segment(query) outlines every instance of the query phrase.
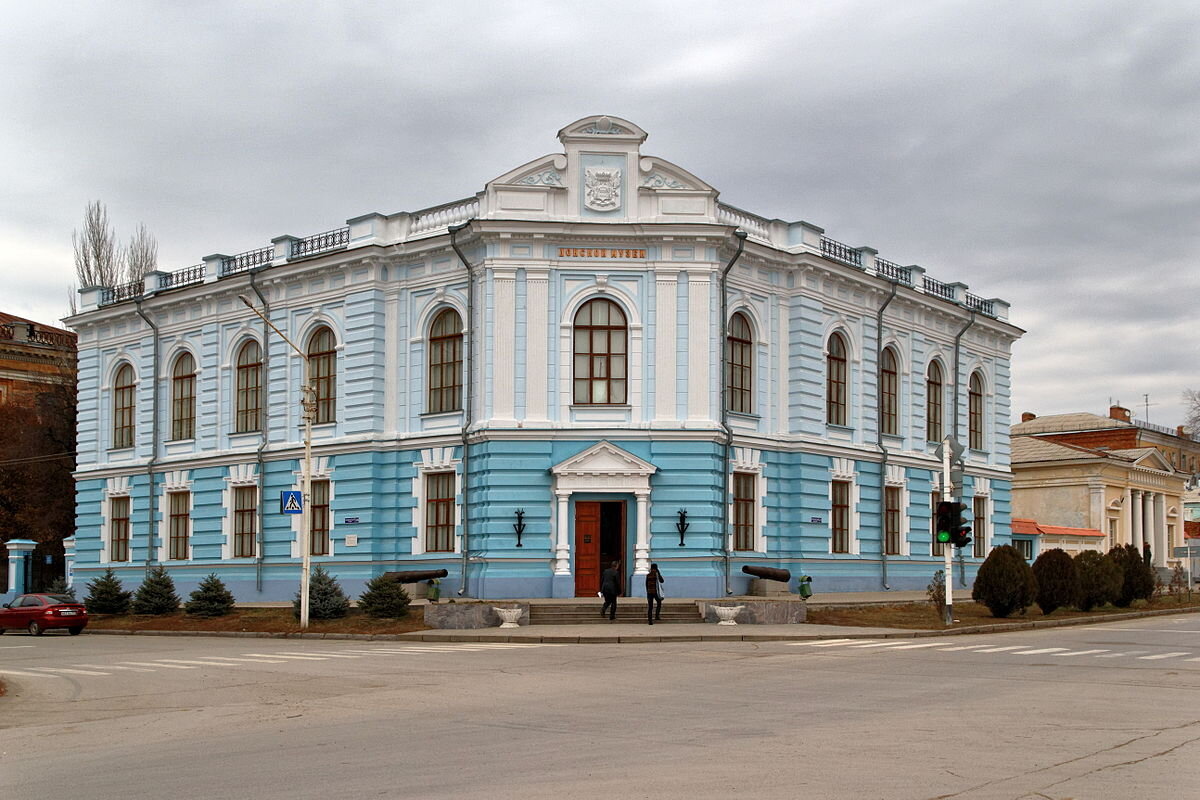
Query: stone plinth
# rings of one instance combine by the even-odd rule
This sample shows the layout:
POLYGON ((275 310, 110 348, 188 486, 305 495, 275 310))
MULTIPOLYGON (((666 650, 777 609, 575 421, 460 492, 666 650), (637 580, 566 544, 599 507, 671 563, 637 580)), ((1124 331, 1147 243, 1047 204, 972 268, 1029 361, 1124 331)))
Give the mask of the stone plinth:
MULTIPOLYGON (((503 621, 489 602, 463 602, 459 601, 424 605, 424 621, 429 627, 439 629, 478 629, 500 626, 503 621)), ((529 625, 529 608, 527 603, 512 603, 511 606, 519 609, 521 613, 515 621, 520 625, 529 625)))
POLYGON ((761 578, 753 578, 750 583, 749 595, 759 597, 773 597, 790 595, 787 582, 773 580, 761 578))
POLYGON ((740 598, 736 601, 725 601, 714 603, 703 601, 699 603, 701 612, 705 622, 718 622, 718 616, 714 606, 740 606, 741 610, 733 617, 738 624, 788 624, 803 623, 806 619, 807 609, 806 604, 793 595, 795 599, 767 600, 757 600, 749 598, 740 598))

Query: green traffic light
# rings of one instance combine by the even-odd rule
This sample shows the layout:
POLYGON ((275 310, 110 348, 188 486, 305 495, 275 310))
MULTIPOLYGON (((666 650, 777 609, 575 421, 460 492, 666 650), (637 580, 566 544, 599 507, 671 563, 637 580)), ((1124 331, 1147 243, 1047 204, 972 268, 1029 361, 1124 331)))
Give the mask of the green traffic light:
POLYGON ((949 532, 945 531, 939 531, 937 534, 937 541, 941 543, 945 543, 950 541, 950 536, 949 532))

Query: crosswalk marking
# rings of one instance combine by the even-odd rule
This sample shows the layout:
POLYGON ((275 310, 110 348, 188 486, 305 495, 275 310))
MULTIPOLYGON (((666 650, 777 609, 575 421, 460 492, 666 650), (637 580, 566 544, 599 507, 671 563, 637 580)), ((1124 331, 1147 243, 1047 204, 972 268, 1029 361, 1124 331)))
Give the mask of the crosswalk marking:
POLYGON ((837 647, 855 644, 867 643, 876 641, 877 640, 864 639, 860 640, 850 639, 844 640, 835 640, 816 643, 811 646, 816 647, 837 647))
POLYGON ((1095 656, 1098 658, 1111 658, 1135 655, 1148 652, 1144 650, 1136 650, 1132 651, 1127 651, 1095 656))
POLYGON ((874 641, 872 640, 850 639, 843 638, 841 639, 814 640, 791 642, 785 643, 790 646, 807 646, 830 645, 837 643, 843 643, 859 641, 874 641))
POLYGON ((1053 654, 1057 657, 1070 657, 1109 652, 1107 649, 1094 649, 1090 650, 1064 652, 1053 654))
POLYGON ((906 640, 900 639, 901 640, 896 640, 881 642, 875 642, 868 644, 858 644, 852 645, 852 647, 865 649, 885 647, 894 647, 904 643, 906 640))
POLYGON ((93 670, 85 670, 66 668, 34 667, 28 667, 28 669, 41 672, 60 673, 74 675, 97 676, 106 676, 112 673, 93 670))
POLYGON ((1170 652, 1161 654, 1139 657, 1139 660, 1156 660, 1172 658, 1187 655, 1191 655, 1191 653, 1186 651, 1180 652, 1170 652))
POLYGON ((1068 648, 1056 647, 1045 648, 1026 650, 1019 650, 1008 654, 1012 655, 1029 655, 1061 652, 1068 650, 1068 648))
POLYGON ((33 673, 14 670, 4 668, 0 668, 0 675, 8 676, 29 677, 38 677, 43 678, 62 677, 51 674, 45 673, 33 673))
POLYGON ((948 643, 944 642, 933 642, 931 643, 927 643, 909 644, 903 645, 893 648, 895 650, 900 650, 917 649, 942 646, 948 643))
POLYGON ((285 659, 270 658, 245 658, 231 657, 209 656, 205 658, 209 660, 236 662, 263 663, 271 663, 275 664, 282 663, 287 663, 285 659))
POLYGON ((991 653, 1022 649, 1026 645, 1019 645, 1015 646, 994 647, 977 650, 976 653, 991 653))
POLYGON ((977 649, 987 647, 987 645, 979 644, 981 645, 971 645, 961 646, 945 647, 940 649, 941 652, 963 651, 977 649))
POLYGON ((158 662, 164 665, 177 664, 204 666, 216 666, 220 667, 237 666, 236 664, 227 663, 211 660, 164 659, 159 659, 158 662))
POLYGON ((154 662, 136 662, 129 661, 125 662, 118 662, 124 664, 147 667, 175 669, 194 669, 196 667, 173 664, 154 662))
MULTIPOLYGON (((338 654, 323 652, 321 657, 338 658, 357 658, 361 657, 360 655, 338 654)), ((275 654, 281 656, 290 655, 309 656, 309 653, 300 653, 292 651, 281 651, 275 654)))
POLYGON ((282 656, 278 654, 254 653, 245 653, 241 655, 247 656, 267 658, 282 658, 288 660, 328 660, 324 657, 319 656, 295 655, 282 656))
POLYGON ((147 672, 153 672, 153 670, 145 668, 113 665, 79 664, 74 664, 71 666, 78 667, 104 670, 105 669, 110 669, 122 671, 147 672))

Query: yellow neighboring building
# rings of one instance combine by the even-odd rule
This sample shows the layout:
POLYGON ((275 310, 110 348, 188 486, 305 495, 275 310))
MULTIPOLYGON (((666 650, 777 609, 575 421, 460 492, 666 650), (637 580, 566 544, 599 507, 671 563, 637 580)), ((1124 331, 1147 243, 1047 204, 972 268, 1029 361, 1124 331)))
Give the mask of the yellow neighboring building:
MULTIPOLYGON (((1183 495, 1189 474, 1176 470, 1155 446, 1123 449, 1092 448, 1019 431, 1022 425, 1015 425, 1012 439, 1013 517, 1036 522, 1040 525, 1093 530, 1103 533, 1104 551, 1118 544, 1133 544, 1141 549, 1149 546, 1155 566, 1174 566, 1171 549, 1183 543, 1183 495)), ((1042 541, 1042 549, 1057 545, 1042 541)))

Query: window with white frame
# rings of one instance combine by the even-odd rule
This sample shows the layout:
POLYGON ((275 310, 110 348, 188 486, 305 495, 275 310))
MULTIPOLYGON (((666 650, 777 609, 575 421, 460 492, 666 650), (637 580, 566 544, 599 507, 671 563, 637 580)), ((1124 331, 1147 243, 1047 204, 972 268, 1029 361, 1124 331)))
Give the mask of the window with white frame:
POLYGON ((852 486, 851 482, 842 480, 832 480, 831 485, 831 552, 836 553, 850 553, 850 517, 852 486))
POLYGON ((237 558, 254 557, 256 553, 256 536, 258 507, 257 486, 235 486, 233 489, 234 503, 233 536, 233 557, 237 558))
POLYGON ((195 409, 196 389, 195 360, 189 352, 183 352, 175 360, 172 371, 171 384, 172 401, 171 408, 171 440, 180 440, 193 439, 195 435, 195 409))
POLYGON ((734 472, 733 477, 733 534, 735 551, 755 551, 756 535, 757 476, 753 473, 734 472))
POLYGON ((886 486, 884 490, 886 553, 890 555, 900 555, 902 551, 902 542, 903 534, 901 525, 902 517, 902 488, 897 486, 886 486))
POLYGON ((988 510, 989 497, 977 495, 973 499, 973 518, 972 522, 973 544, 973 557, 982 558, 986 556, 987 536, 989 519, 988 510))
POLYGON ((109 497, 109 541, 110 549, 109 560, 113 562, 125 562, 130 560, 130 497, 126 496, 109 497))
POLYGON ((135 401, 136 387, 133 368, 128 364, 122 364, 115 373, 113 384, 113 410, 112 449, 132 448, 134 444, 135 420, 135 401))
POLYGON ((829 336, 826 361, 827 370, 826 379, 827 409, 826 420, 828 424, 843 426, 848 425, 848 382, 847 349, 844 338, 841 334, 836 332, 829 336))
POLYGON ((898 392, 898 364, 895 350, 891 346, 883 348, 881 356, 879 394, 881 415, 881 425, 882 433, 889 435, 898 435, 899 430, 898 419, 899 415, 898 392))
POLYGON ((973 372, 969 380, 968 398, 969 448, 976 450, 983 450, 985 446, 984 427, 984 409, 983 380, 979 372, 973 372))
POLYGON ((426 552, 453 552, 455 541, 455 472, 437 472, 425 474, 425 530, 426 552))
POLYGON ((753 365, 754 347, 751 328, 745 313, 738 312, 733 314, 730 320, 727 342, 727 393, 729 410, 736 413, 753 413, 753 365))
POLYGON ((337 364, 336 341, 332 330, 326 326, 321 326, 314 331, 309 338, 307 351, 310 378, 315 390, 316 412, 314 423, 319 424, 333 423, 336 419, 337 395, 337 364))
POLYGON ((463 369, 463 342, 462 321, 456 310, 444 308, 434 319, 429 333, 428 372, 428 413, 457 411, 462 409, 463 369))
POLYGON ((190 535, 191 519, 190 515, 191 499, 191 493, 187 491, 173 491, 167 493, 168 503, 168 557, 173 560, 186 560, 190 558, 190 535))
POLYGON ((1033 552, 1032 541, 1028 539, 1014 539, 1013 544, 1026 562, 1032 560, 1033 556, 1033 552))
POLYGON ((581 405, 622 405, 627 403, 627 371, 628 329, 625 315, 617 303, 599 297, 584 303, 576 313, 573 326, 574 382, 573 403, 581 405))
POLYGON ((236 408, 235 431, 241 433, 260 431, 262 427, 262 349, 256 340, 247 340, 238 351, 236 371, 236 408))
POLYGON ((941 442, 943 438, 943 415, 944 381, 942 368, 937 361, 931 361, 928 367, 926 375, 926 440, 932 442, 941 442))
POLYGON ((310 524, 310 555, 323 556, 330 554, 330 482, 326 480, 313 480, 310 485, 310 512, 309 516, 310 524))

